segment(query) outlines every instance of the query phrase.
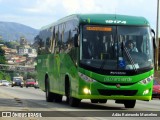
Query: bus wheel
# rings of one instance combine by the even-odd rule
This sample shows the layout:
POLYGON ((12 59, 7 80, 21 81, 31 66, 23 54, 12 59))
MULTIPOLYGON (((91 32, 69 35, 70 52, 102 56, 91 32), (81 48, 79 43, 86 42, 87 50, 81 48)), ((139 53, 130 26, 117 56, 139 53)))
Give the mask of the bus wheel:
POLYGON ((69 100, 69 105, 73 107, 75 107, 79 106, 81 100, 73 97, 70 97, 69 100))
POLYGON ((125 108, 134 108, 136 103, 136 100, 127 100, 123 102, 125 103, 124 104, 125 108))
POLYGON ((98 103, 100 101, 97 99, 91 99, 91 103, 98 103))
POLYGON ((62 95, 56 94, 55 95, 55 102, 62 102, 62 95))
POLYGON ((45 86, 46 100, 48 102, 53 102, 54 98, 54 93, 51 93, 50 91, 48 77, 46 80, 45 86))
POLYGON ((103 99, 99 100, 99 103, 106 103, 108 101, 106 99, 103 99))
POLYGON ((75 107, 79 106, 79 105, 81 101, 82 100, 72 97, 70 93, 71 93, 70 86, 69 84, 69 88, 67 92, 69 93, 67 93, 68 97, 67 95, 67 100, 70 106, 75 107))

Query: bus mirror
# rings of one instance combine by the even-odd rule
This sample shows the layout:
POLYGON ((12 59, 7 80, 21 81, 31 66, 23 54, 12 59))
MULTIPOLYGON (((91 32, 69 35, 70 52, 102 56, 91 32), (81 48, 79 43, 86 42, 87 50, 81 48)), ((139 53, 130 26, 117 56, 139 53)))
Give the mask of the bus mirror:
POLYGON ((155 37, 155 32, 152 28, 151 31, 153 34, 152 38, 153 40, 153 44, 155 50, 157 47, 157 45, 155 37))
POLYGON ((74 37, 74 46, 77 47, 79 46, 78 34, 75 34, 74 37))

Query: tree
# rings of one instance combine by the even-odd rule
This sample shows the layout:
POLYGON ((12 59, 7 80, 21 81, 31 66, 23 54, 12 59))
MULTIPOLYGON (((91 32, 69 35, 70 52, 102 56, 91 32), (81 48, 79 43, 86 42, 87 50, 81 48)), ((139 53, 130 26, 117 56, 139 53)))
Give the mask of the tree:
POLYGON ((30 78, 36 79, 37 77, 37 73, 35 72, 30 73, 30 71, 27 75, 28 80, 30 78))
POLYGON ((5 55, 5 51, 0 47, 0 56, 4 56, 5 55))
POLYGON ((0 46, 0 64, 5 64, 6 62, 5 56, 5 52, 0 46))
POLYGON ((5 42, 2 40, 0 40, 0 44, 4 44, 5 42))
POLYGON ((0 79, 2 80, 6 80, 11 81, 11 76, 8 74, 1 71, 0 72, 0 79))
POLYGON ((17 46, 19 46, 19 43, 15 41, 10 41, 12 42, 5 42, 5 45, 9 48, 16 49, 17 46))

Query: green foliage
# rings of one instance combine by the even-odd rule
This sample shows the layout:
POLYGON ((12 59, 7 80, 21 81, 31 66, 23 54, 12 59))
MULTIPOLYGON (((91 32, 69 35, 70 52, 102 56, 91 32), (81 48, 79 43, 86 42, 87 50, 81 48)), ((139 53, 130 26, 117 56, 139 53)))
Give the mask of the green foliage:
POLYGON ((13 42, 5 42, 5 45, 9 48, 16 49, 16 47, 20 44, 16 41, 11 41, 13 42))
POLYGON ((11 76, 9 75, 5 75, 5 79, 9 81, 11 81, 11 76))
POLYGON ((5 55, 5 51, 0 47, 0 56, 4 56, 5 55))
POLYGON ((5 56, 3 55, 5 55, 5 51, 0 47, 0 64, 5 64, 6 62, 5 56))
POLYGON ((28 73, 27 76, 27 78, 31 78, 36 79, 37 77, 37 73, 35 72, 31 72, 33 73, 28 73))
POLYGON ((11 81, 11 76, 8 74, 1 71, 0 72, 0 79, 2 80, 6 80, 11 81))
POLYGON ((4 56, 0 56, 0 64, 6 64, 6 60, 4 56))
POLYGON ((24 80, 32 78, 35 79, 37 79, 37 72, 23 72, 25 73, 21 73, 21 77, 22 75, 24 80))
POLYGON ((0 79, 3 79, 3 73, 4 72, 0 71, 0 79))
POLYGON ((5 42, 2 40, 0 40, 0 44, 4 44, 5 42))

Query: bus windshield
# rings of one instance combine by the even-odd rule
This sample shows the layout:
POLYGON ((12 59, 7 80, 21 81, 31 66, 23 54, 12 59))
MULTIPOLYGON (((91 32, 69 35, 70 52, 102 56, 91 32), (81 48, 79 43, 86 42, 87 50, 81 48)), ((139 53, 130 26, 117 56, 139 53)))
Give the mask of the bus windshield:
POLYGON ((80 59, 80 63, 84 66, 97 68, 103 70, 103 69, 108 70, 138 70, 148 68, 153 68, 153 50, 152 39, 149 27, 143 27, 145 26, 140 27, 136 26, 109 26, 89 25, 84 25, 83 28, 81 47, 80 59))

